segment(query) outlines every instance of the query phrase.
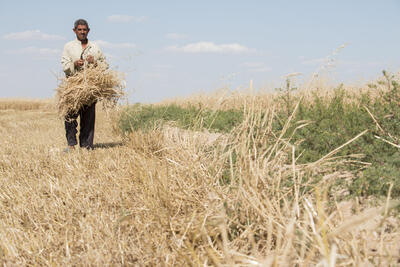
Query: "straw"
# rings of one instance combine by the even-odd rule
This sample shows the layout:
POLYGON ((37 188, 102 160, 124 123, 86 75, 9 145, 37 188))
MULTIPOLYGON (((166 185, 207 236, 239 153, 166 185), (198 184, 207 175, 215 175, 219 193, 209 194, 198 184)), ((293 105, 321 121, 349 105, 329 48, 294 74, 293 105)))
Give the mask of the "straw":
POLYGON ((88 65, 81 71, 70 77, 63 79, 56 90, 58 112, 60 117, 64 119, 71 114, 76 114, 84 105, 90 105, 101 100, 104 108, 111 108, 115 106, 120 98, 124 95, 123 89, 125 86, 125 82, 121 73, 117 71, 109 69, 103 64, 98 65, 88 65))

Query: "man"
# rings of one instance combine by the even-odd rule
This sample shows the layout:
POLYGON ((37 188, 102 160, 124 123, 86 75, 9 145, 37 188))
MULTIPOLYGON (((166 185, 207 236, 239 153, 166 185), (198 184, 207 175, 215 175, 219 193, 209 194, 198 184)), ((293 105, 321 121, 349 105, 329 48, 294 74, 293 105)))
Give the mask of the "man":
MULTIPOLYGON (((78 19, 74 24, 73 30, 76 35, 76 39, 66 44, 63 51, 61 61, 63 69, 67 77, 74 75, 78 71, 82 70, 87 64, 96 64, 99 62, 105 62, 105 58, 99 47, 94 43, 89 41, 87 37, 90 30, 89 26, 86 20, 82 19, 78 19)), ((74 149, 77 144, 76 136, 78 124, 76 120, 79 115, 80 117, 80 123, 79 146, 89 149, 93 149, 93 145, 95 122, 95 103, 91 105, 82 107, 76 114, 69 114, 65 120, 65 127, 68 146, 65 151, 68 152, 73 149, 74 149)))

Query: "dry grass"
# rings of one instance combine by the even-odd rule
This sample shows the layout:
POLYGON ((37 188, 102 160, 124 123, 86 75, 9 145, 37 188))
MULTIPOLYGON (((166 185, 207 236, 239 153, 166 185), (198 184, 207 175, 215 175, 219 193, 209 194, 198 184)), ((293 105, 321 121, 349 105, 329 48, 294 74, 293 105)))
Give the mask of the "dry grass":
MULTIPOLYGON (((277 91, 276 88, 254 88, 251 80, 249 86, 244 88, 239 88, 235 90, 231 90, 231 88, 221 88, 211 93, 201 93, 195 94, 185 97, 166 99, 158 103, 160 105, 167 105, 173 103, 184 107, 193 106, 199 106, 203 108, 217 110, 242 109, 251 103, 252 107, 261 110, 271 108, 278 100, 282 94, 277 91)), ((312 102, 314 99, 314 94, 316 94, 324 100, 331 99, 334 95, 334 89, 340 86, 346 91, 345 102, 353 102, 358 101, 359 94, 367 93, 372 97, 378 96, 379 92, 384 92, 388 90, 388 82, 385 77, 381 77, 368 83, 361 83, 352 85, 335 83, 327 78, 319 78, 311 79, 302 83, 291 79, 292 87, 298 88, 291 93, 297 98, 301 98, 305 101, 312 102), (375 86, 370 88, 369 84, 375 86)), ((400 72, 394 74, 393 80, 400 83, 400 72)), ((286 84, 282 84, 280 87, 284 88, 286 84)))
POLYGON ((98 148, 93 151, 78 150, 66 155, 61 152, 65 144, 63 126, 56 113, 45 113, 38 111, 5 111, 0 114, 0 132, 2 136, 0 162, 0 259, 4 265, 69 265, 206 266, 363 266, 398 264, 400 239, 399 220, 392 216, 390 197, 378 207, 372 207, 364 200, 336 202, 335 195, 326 194, 327 185, 338 179, 351 179, 350 174, 334 172, 337 160, 327 157, 316 164, 298 165, 293 157, 295 147, 270 130, 275 108, 269 106, 265 117, 256 111, 256 104, 249 101, 245 122, 228 135, 212 136, 169 128, 157 129, 148 133, 135 132, 128 141, 122 143, 119 137, 112 132, 113 122, 102 112, 98 113, 95 142, 98 148), (304 191, 301 187, 317 175, 324 177, 315 191, 304 191))
POLYGON ((107 69, 107 67, 102 65, 94 66, 89 65, 83 70, 70 77, 63 79, 57 89, 57 105, 60 117, 65 118, 69 114, 75 114, 85 105, 90 105, 97 101, 102 101, 103 106, 111 108, 115 106, 120 98, 124 95, 123 88, 125 87, 122 74, 114 70, 107 69))
POLYGON ((9 98, 5 99, 0 99, 0 110, 31 110, 52 111, 55 109, 55 105, 54 101, 50 99, 46 100, 40 99, 14 99, 9 98))

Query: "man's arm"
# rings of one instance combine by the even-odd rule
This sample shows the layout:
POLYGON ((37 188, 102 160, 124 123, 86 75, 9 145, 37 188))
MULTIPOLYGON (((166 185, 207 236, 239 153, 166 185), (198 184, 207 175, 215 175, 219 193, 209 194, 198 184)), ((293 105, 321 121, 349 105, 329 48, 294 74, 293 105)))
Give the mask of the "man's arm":
POLYGON ((109 66, 106 60, 105 56, 102 51, 97 44, 94 44, 94 54, 90 56, 87 57, 87 59, 89 63, 93 63, 104 66, 107 68, 109 67, 109 66))
POLYGON ((63 51, 61 59, 61 62, 63 70, 67 77, 72 75, 74 73, 75 69, 74 63, 71 57, 68 52, 67 45, 65 45, 63 51))
POLYGON ((69 44, 69 43, 64 46, 63 54, 62 52, 61 62, 63 70, 67 77, 68 77, 74 74, 78 69, 84 65, 84 60, 81 58, 76 59, 72 56, 72 52, 71 50, 72 48, 69 44))

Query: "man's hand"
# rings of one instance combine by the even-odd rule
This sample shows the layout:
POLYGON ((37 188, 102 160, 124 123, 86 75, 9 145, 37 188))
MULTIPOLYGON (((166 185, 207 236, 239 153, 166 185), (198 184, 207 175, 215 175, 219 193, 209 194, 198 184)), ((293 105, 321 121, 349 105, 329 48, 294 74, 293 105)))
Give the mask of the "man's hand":
POLYGON ((88 55, 86 59, 88 63, 92 64, 93 62, 94 64, 94 59, 93 55, 88 55))
POLYGON ((82 59, 78 59, 80 60, 76 60, 74 63, 75 68, 80 67, 84 65, 84 60, 82 59))

